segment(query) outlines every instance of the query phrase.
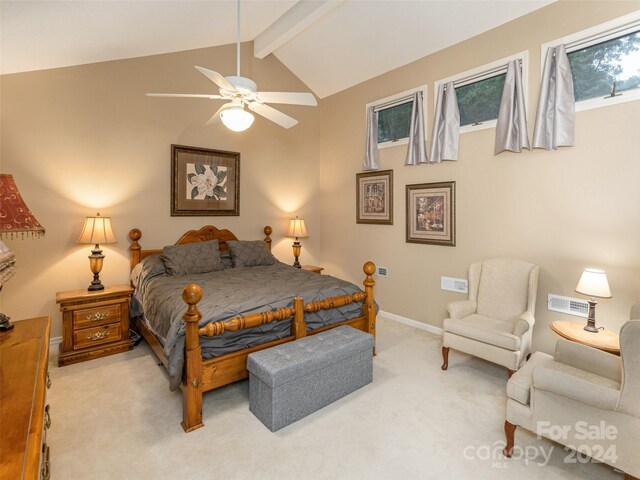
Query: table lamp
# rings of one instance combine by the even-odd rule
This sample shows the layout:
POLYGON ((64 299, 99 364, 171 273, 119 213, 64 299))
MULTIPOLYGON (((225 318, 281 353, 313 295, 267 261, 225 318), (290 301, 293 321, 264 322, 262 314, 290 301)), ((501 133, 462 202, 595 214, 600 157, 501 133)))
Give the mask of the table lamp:
POLYGON ((112 244, 117 242, 112 230, 110 217, 102 217, 98 212, 96 216, 86 217, 83 228, 77 243, 84 244, 94 244, 95 246, 91 251, 92 254, 88 257, 90 261, 90 268, 94 276, 92 281, 88 288, 89 291, 104 290, 104 285, 100 282, 99 274, 102 268, 104 256, 100 248, 99 244, 112 244))
POLYGON ((295 259, 293 266, 297 268, 302 268, 298 260, 301 252, 301 243, 299 242, 299 238, 304 238, 308 237, 308 233, 305 226, 304 220, 297 217, 295 219, 291 219, 287 236, 295 238, 293 245, 292 243, 293 252, 295 259))
POLYGON ((583 273, 575 289, 576 292, 592 297, 588 302, 589 306, 587 323, 583 330, 594 333, 599 333, 595 325, 595 308, 597 303, 593 297, 604 298, 612 298, 611 293, 605 272, 602 270, 586 268, 583 273))
MULTIPOLYGON (((36 219, 25 203, 19 191, 12 175, 6 174, 0 174, 0 238, 24 238, 25 236, 40 237, 45 234, 45 230, 36 219)), ((0 241, 0 292, 4 283, 10 279, 15 273, 15 255, 5 244, 0 241)), ((12 330, 13 326, 9 321, 9 317, 0 312, 0 331, 12 330)))

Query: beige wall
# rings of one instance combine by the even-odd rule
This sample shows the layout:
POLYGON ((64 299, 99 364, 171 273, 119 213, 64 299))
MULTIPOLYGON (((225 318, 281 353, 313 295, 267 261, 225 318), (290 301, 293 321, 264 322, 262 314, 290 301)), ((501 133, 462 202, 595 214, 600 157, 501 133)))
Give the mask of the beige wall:
MULTIPOLYGON (((282 110, 301 120, 299 125, 288 131, 259 118, 245 134, 203 125, 220 103, 203 100, 146 98, 144 92, 215 92, 215 87, 192 67, 199 64, 229 74, 235 70, 235 50, 229 46, 0 77, 1 132, 0 171, 13 174, 30 208, 48 231, 44 239, 6 240, 18 256, 18 273, 1 292, 2 311, 17 319, 48 314, 53 318, 52 336, 60 336, 60 318, 54 300, 56 291, 86 287, 91 278, 88 263, 89 246, 75 244, 84 216, 99 212, 111 216, 119 244, 103 247, 107 256, 101 277, 106 284, 128 281, 128 232, 131 227, 143 229, 142 246, 155 247, 174 242, 183 231, 210 223, 231 229, 244 239, 261 238, 263 224, 274 225, 274 252, 282 261, 291 262, 290 239, 283 238, 290 214, 304 215, 311 236, 303 241, 303 263, 321 263, 329 273, 362 283, 361 265, 369 259, 390 269, 389 279, 377 278, 377 298, 383 310, 440 327, 448 302, 465 296, 439 290, 440 275, 465 277, 469 262, 502 254, 530 260, 541 266, 534 348, 550 350, 555 339, 546 326, 554 319, 579 319, 546 311, 547 292, 570 296, 585 265, 606 268, 614 297, 598 304, 599 324, 616 330, 623 322, 632 303, 640 297, 640 136, 640 102, 577 113, 576 146, 553 152, 537 151, 493 156, 493 129, 462 135, 460 161, 434 166, 404 167, 405 146, 381 150, 381 168, 395 170, 395 223, 392 227, 355 224, 355 174, 362 170, 366 103, 425 83, 429 86, 428 109, 431 124, 434 81, 523 50, 530 50, 529 119, 533 119, 540 75, 540 44, 640 8, 640 2, 561 2, 321 101, 320 108, 281 106, 282 110), (172 143, 241 152, 241 217, 169 217, 170 147, 172 143), (457 247, 405 244, 405 184, 450 180, 457 183, 457 247)), ((252 44, 243 44, 243 74, 254 79, 262 90, 308 90, 272 56, 262 61, 252 57, 252 44)))
MULTIPOLYGON (((13 174, 27 204, 47 231, 44 239, 4 240, 17 254, 17 274, 2 289, 2 311, 15 319, 44 315, 52 317, 52 338, 61 335, 60 317, 55 302, 55 291, 85 288, 91 279, 87 257, 91 246, 75 244, 85 215, 110 215, 119 244, 104 246, 105 260, 101 278, 105 284, 128 282, 128 231, 135 226, 143 230, 142 247, 154 248, 173 243, 186 230, 212 224, 230 229, 242 239, 263 239, 263 225, 273 225, 274 253, 284 262, 292 262, 291 240, 284 237, 291 213, 305 218, 311 236, 304 241, 303 262, 316 263, 322 236, 318 203, 319 108, 284 106, 280 109, 301 121, 288 131, 258 116, 250 130, 237 134, 221 126, 205 127, 205 123, 221 103, 198 99, 169 99, 145 97, 145 92, 216 93, 217 87, 192 67, 197 64, 228 74, 235 72, 235 46, 207 49, 13 75, 1 76, 1 172, 13 174), (170 217, 170 147, 171 143, 241 152, 240 217, 170 217)), ((262 90, 305 91, 309 90, 272 55, 263 61, 252 57, 253 44, 243 44, 243 74, 254 79, 262 90)))
POLYGON ((465 277, 469 263, 493 256, 515 256, 541 265, 533 348, 551 351, 556 340, 547 325, 555 319, 576 320, 580 318, 547 311, 547 293, 579 297, 573 290, 584 267, 595 266, 606 269, 614 298, 598 303, 598 324, 616 330, 628 317, 629 308, 640 296, 640 135, 640 101, 576 113, 576 146, 551 152, 541 151, 493 155, 495 129, 489 129, 461 135, 459 161, 405 168, 406 146, 401 146, 380 150, 380 169, 394 169, 394 226, 359 225, 355 223, 355 174, 362 170, 366 103, 424 84, 428 84, 429 139, 433 113, 433 82, 525 50, 529 50, 529 116, 531 134, 540 79, 540 44, 576 32, 640 8, 640 2, 606 2, 558 2, 486 33, 327 98, 322 102, 321 175, 323 244, 321 259, 331 272, 357 282, 362 281, 361 264, 367 259, 389 268, 389 279, 377 278, 377 300, 383 310, 441 328, 448 301, 463 299, 465 295, 440 290, 440 276, 465 277), (405 184, 455 180, 457 191, 457 246, 447 247, 405 243, 405 184))

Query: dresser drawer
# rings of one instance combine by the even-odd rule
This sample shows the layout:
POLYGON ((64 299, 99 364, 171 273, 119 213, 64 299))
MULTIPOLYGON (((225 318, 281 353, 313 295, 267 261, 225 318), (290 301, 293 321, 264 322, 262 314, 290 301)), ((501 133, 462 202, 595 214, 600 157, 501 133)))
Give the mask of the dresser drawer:
POLYGON ((73 329, 75 330, 115 323, 120 322, 121 316, 121 304, 114 304, 116 305, 111 305, 89 308, 85 308, 73 311, 73 329))
POLYGON ((73 345, 74 350, 90 347, 97 345, 114 342, 120 340, 122 336, 121 327, 120 323, 102 325, 92 328, 88 328, 80 330, 74 330, 73 335, 74 340, 73 345))

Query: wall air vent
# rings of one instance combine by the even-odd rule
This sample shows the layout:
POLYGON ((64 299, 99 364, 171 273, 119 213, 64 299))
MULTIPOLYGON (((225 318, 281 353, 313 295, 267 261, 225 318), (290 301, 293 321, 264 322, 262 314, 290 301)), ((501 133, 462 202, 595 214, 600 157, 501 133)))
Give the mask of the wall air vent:
POLYGON ((588 314, 588 302, 584 300, 561 296, 553 294, 548 294, 548 310, 554 311, 587 318, 588 314))

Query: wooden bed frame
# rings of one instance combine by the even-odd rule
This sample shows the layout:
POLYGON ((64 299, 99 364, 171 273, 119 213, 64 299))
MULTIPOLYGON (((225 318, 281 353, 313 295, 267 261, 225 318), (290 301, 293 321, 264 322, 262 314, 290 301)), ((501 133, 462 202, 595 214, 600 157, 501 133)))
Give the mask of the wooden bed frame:
MULTIPOLYGON (((366 276, 364 283, 365 291, 328 298, 320 302, 310 302, 305 305, 301 297, 295 297, 293 306, 234 318, 209 324, 199 329, 199 321, 202 316, 196 305, 202 298, 202 289, 194 284, 187 285, 181 295, 188 307, 182 319, 186 322, 185 359, 182 383, 183 401, 183 419, 181 424, 186 433, 204 426, 202 419, 202 393, 249 377, 246 367, 247 358, 250 353, 343 325, 348 325, 375 336, 376 313, 373 289, 375 282, 372 277, 376 266, 371 262, 366 262, 362 268, 366 276), (275 321, 285 320, 293 317, 290 336, 274 341, 209 359, 202 359, 199 337, 220 335, 226 331, 235 331, 250 328, 275 321), (307 332, 304 314, 343 306, 355 302, 362 302, 362 316, 307 332)), ((209 225, 197 230, 188 231, 177 241, 175 245, 218 239, 220 251, 229 250, 226 241, 238 239, 233 233, 226 229, 221 230, 209 225)), ((161 249, 143 250, 138 242, 142 235, 140 229, 133 229, 129 232, 131 269, 147 256, 161 253, 161 249)), ((168 360, 164 354, 162 345, 140 317, 133 319, 133 324, 143 336, 164 365, 168 368, 168 360)), ((264 230, 266 242, 270 251, 272 227, 266 226, 264 230)))

